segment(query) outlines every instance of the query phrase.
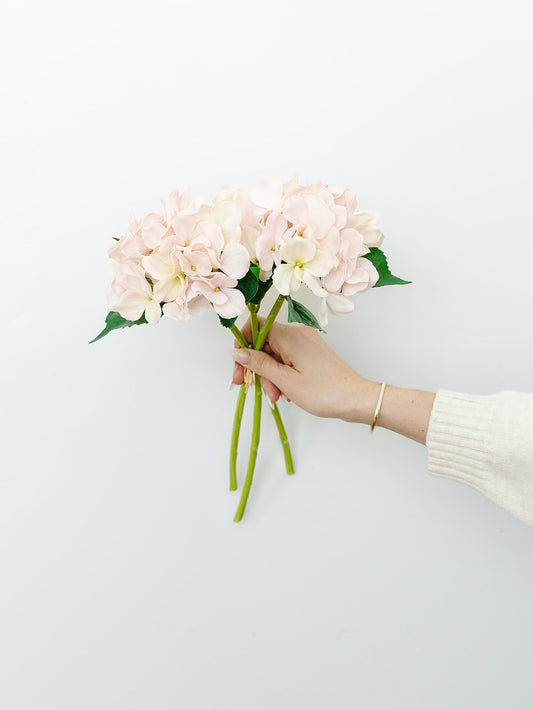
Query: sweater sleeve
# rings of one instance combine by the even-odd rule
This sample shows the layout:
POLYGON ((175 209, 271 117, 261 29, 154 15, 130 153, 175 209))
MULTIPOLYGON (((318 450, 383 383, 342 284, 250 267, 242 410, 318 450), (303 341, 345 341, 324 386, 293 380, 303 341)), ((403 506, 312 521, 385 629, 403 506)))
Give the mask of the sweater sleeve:
POLYGON ((457 480, 475 488, 516 517, 529 525, 533 525, 533 394, 505 391, 492 395, 472 395, 443 390, 437 390, 429 421, 426 441, 429 471, 433 474, 457 480))

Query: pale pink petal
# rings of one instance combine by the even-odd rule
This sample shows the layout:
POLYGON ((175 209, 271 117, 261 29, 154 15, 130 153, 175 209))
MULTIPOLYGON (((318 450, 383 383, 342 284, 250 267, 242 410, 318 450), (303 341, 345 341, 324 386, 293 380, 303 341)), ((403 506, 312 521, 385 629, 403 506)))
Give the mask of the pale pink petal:
POLYGON ((263 232, 257 239, 255 243, 255 249, 257 258, 261 269, 267 271, 272 269, 273 264, 275 247, 274 246, 274 238, 269 232, 263 232))
POLYGON ((145 296, 137 292, 124 292, 118 301, 117 306, 117 310, 121 316, 127 320, 136 321, 141 317, 145 310, 148 300, 145 296))
POLYGON ((182 264, 184 272, 187 276, 192 276, 196 275, 201 276, 206 276, 212 272, 212 264, 208 255, 204 252, 197 250, 193 250, 188 247, 183 252, 180 260, 182 264))
POLYGON ((139 261, 142 257, 142 255, 139 251, 136 240, 133 234, 126 234, 107 251, 110 258, 120 262, 131 260, 139 261))
POLYGON ((222 293, 221 288, 211 284, 205 279, 190 279, 190 295, 196 295, 200 294, 203 296, 211 303, 215 304, 223 304, 226 299, 225 295, 222 293))
POLYGON ((365 249, 363 235, 354 228, 344 228, 340 234, 340 258, 346 260, 355 258, 361 254, 365 249))
POLYGON ((305 228, 306 232, 319 239, 326 235, 330 228, 335 225, 336 217, 334 211, 327 206, 320 198, 313 194, 301 195, 297 195, 286 198, 283 208, 283 213, 287 219, 300 228, 305 228))
POLYGON ((379 216, 378 211, 363 211, 353 214, 350 220, 350 225, 356 229, 363 235, 365 245, 369 247, 380 247, 384 239, 384 235, 382 233, 377 227, 377 223, 379 216))
POLYGON ((190 300, 187 304, 188 310, 192 315, 202 314, 209 306, 209 302, 203 295, 198 295, 190 300))
POLYGON ((186 322, 190 316, 189 311, 185 302, 172 301, 163 305, 163 314, 166 316, 181 322, 186 322))
POLYGON ((175 234, 175 239, 178 244, 183 247, 188 242, 191 240, 196 224, 196 220, 194 217, 186 215, 178 215, 173 218, 172 224, 175 234))
POLYGON ((285 233, 289 228, 289 224, 285 216, 278 211, 270 213, 266 221, 265 228, 274 238, 277 242, 282 240, 285 233))
POLYGON ((357 266, 363 268, 368 272, 369 276, 369 288, 373 288, 379 279, 379 275, 377 270, 370 260, 364 258, 360 258, 357 262, 357 266))
POLYGON ((323 285, 328 291, 335 292, 340 290, 345 280, 345 268, 343 264, 339 264, 336 268, 330 271, 323 279, 323 285))
POLYGON ((246 305, 244 296, 238 289, 228 289, 224 288, 218 293, 222 293, 226 298, 225 303, 220 304, 214 303, 215 310, 222 318, 232 318, 240 315, 244 312, 246 305))
POLYGON ((362 258, 357 261, 357 266, 349 276, 342 288, 343 294, 350 295, 363 292, 373 287, 379 277, 373 264, 366 259, 362 258))
POLYGON ((142 228, 141 233, 142 239, 148 248, 152 249, 156 249, 160 244, 165 233, 166 233, 167 229, 166 225, 159 223, 154 223, 142 228))
POLYGON ((354 305, 352 300, 340 294, 333 294, 329 293, 326 299, 328 308, 332 313, 337 314, 348 313, 354 310, 354 305))
POLYGON ((248 252, 242 244, 231 243, 226 245, 220 258, 220 267, 225 274, 234 278, 239 279, 243 277, 248 272, 250 263, 248 252))
POLYGON ((268 210, 279 210, 281 206, 281 202, 283 187, 282 181, 271 179, 258 179, 253 185, 249 195, 255 204, 268 210))
POLYGON ((219 254, 222 250, 224 246, 224 237, 221 229, 219 225, 209 221, 199 221, 195 231, 195 236, 205 237, 214 250, 219 254))

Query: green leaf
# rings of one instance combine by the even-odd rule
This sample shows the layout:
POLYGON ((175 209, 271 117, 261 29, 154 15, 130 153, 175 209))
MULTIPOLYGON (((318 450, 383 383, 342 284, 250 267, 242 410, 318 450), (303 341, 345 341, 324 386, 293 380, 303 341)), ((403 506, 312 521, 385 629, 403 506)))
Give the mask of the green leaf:
POLYGON ((219 316, 219 319, 222 325, 227 328, 231 328, 233 326, 237 319, 237 317, 229 318, 229 319, 219 316))
POLYGON ((246 303, 250 302, 257 293, 259 282, 259 268, 256 264, 250 263, 250 268, 243 278, 239 279, 236 288, 243 293, 246 303))
POLYGON ((114 237, 111 238, 118 242, 119 240, 120 242, 120 238, 114 237))
MULTIPOLYGON (((250 267, 245 276, 238 280, 236 288, 243 293, 246 303, 252 302, 257 293, 259 286, 259 268, 256 264, 250 263, 250 267)), ((232 318, 224 318, 219 315, 219 320, 224 327, 229 328, 233 326, 237 319, 236 317, 232 318)))
POLYGON ((327 332, 322 329, 314 315, 302 304, 296 301, 287 295, 286 299, 288 303, 288 322, 294 322, 301 323, 315 328, 323 332, 327 332))
POLYGON ((93 343, 102 338, 110 332, 117 329, 143 324, 147 323, 144 314, 137 321, 130 321, 125 319, 117 312, 110 311, 105 319, 106 325, 99 335, 92 340, 89 344, 93 343))
POLYGON ((405 285, 413 282, 404 280, 393 275, 390 270, 384 253, 378 247, 370 247, 370 253, 364 255, 364 258, 368 259, 374 266, 378 272, 379 278, 374 287, 379 287, 389 285, 405 285))
POLYGON ((259 307, 262 300, 265 295, 271 286, 272 284, 272 276, 267 281, 263 281, 259 280, 258 283, 258 288, 256 293, 252 299, 249 301, 259 307))

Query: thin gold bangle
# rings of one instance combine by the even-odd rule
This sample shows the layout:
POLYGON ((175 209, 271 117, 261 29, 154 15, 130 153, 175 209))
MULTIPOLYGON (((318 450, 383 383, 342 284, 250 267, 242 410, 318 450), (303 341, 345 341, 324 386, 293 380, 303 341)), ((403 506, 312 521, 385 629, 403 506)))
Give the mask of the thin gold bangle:
POLYGON ((383 399, 384 391, 386 386, 386 382, 382 382, 379 396, 377 404, 370 430, 371 433, 374 429, 381 407, 383 399))

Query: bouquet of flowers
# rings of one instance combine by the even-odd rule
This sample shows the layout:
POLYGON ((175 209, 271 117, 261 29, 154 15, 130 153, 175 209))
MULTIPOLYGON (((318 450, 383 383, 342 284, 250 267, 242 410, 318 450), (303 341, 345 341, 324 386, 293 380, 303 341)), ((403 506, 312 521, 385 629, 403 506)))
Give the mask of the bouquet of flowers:
MULTIPOLYGON (((103 329, 94 342, 116 329, 149 323, 156 324, 163 316, 184 322, 212 306, 222 325, 230 330, 242 347, 262 350, 270 329, 284 304, 288 305, 288 321, 305 324, 321 330, 327 325, 328 314, 349 313, 354 307, 352 296, 374 287, 411 283, 392 275, 381 247, 383 235, 377 226, 377 212, 358 210, 356 195, 349 189, 324 185, 320 180, 303 186, 294 175, 288 182, 259 179, 249 191, 224 186, 212 201, 203 201, 189 193, 175 191, 162 200, 161 209, 138 219, 131 215, 128 229, 109 250, 112 266, 112 282, 108 297, 109 312, 103 329), (293 297, 304 284, 317 298, 317 316, 293 297), (258 314, 264 295, 273 288, 277 298, 259 329, 258 314), (235 321, 247 310, 250 316, 252 339, 248 343, 235 321)), ((260 434, 262 391, 260 377, 246 370, 238 395, 231 440, 229 474, 229 490, 237 490, 237 449, 245 401, 249 389, 253 387, 254 399, 252 437, 248 467, 234 521, 240 521, 245 509, 254 473, 260 434)), ((288 475, 294 472, 290 447, 278 407, 275 403, 271 409, 279 432, 288 475)))

